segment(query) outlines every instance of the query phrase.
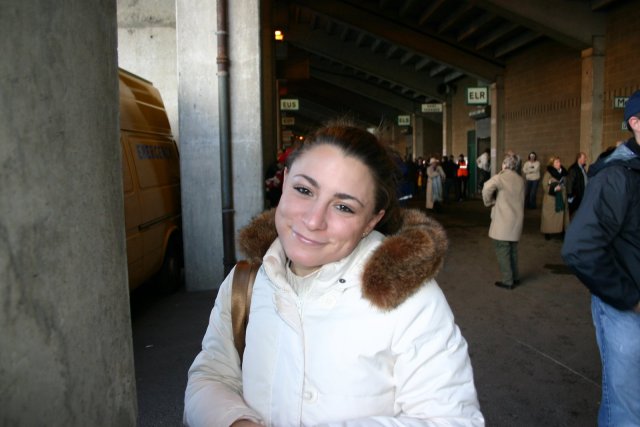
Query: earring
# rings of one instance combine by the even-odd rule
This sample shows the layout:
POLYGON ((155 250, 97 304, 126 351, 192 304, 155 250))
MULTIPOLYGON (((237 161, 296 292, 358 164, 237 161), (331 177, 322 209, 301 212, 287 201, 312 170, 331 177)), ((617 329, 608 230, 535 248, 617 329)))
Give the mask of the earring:
POLYGON ((364 238, 369 234, 367 232, 363 232, 362 237, 363 238, 364 238))

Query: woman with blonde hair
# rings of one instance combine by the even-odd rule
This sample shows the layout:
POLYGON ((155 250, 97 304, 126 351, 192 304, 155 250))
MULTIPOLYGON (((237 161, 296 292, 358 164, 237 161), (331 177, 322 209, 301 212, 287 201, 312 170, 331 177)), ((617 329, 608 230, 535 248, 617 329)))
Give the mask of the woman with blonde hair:
POLYGON ((542 182, 543 193, 541 221, 541 231, 545 236, 545 240, 550 240, 552 234, 562 234, 569 223, 569 218, 566 187, 567 170, 562 166, 560 157, 554 155, 550 160, 543 177, 542 182))

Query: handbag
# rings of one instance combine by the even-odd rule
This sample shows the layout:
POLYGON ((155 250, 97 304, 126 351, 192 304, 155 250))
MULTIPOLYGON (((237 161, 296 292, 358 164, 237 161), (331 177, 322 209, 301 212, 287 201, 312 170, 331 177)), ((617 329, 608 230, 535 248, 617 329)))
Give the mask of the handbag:
POLYGON ((235 346, 242 364, 243 355, 245 346, 246 329, 248 324, 252 292, 257 272, 261 265, 259 262, 250 262, 245 260, 241 260, 236 264, 232 281, 231 308, 232 331, 235 346))
POLYGON ((556 192, 555 191, 555 187, 560 184, 559 183, 558 181, 552 181, 549 183, 549 187, 548 194, 551 196, 555 196, 556 192))

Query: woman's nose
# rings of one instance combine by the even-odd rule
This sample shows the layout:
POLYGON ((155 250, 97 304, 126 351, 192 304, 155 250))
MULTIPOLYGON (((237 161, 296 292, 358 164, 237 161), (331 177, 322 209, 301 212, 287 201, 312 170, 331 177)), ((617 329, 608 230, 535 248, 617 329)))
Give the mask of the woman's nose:
POLYGON ((322 229, 326 228, 326 206, 318 201, 310 204, 304 216, 304 222, 307 228, 311 230, 315 230, 322 229))

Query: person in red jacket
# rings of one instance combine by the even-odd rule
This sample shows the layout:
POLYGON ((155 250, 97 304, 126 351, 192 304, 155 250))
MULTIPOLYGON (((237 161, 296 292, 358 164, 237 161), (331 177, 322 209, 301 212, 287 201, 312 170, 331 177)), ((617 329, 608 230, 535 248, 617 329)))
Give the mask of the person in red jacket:
POLYGON ((458 178, 458 201, 462 201, 468 197, 468 180, 469 174, 468 165, 464 155, 460 154, 457 164, 458 166, 458 170, 457 174, 458 178))

